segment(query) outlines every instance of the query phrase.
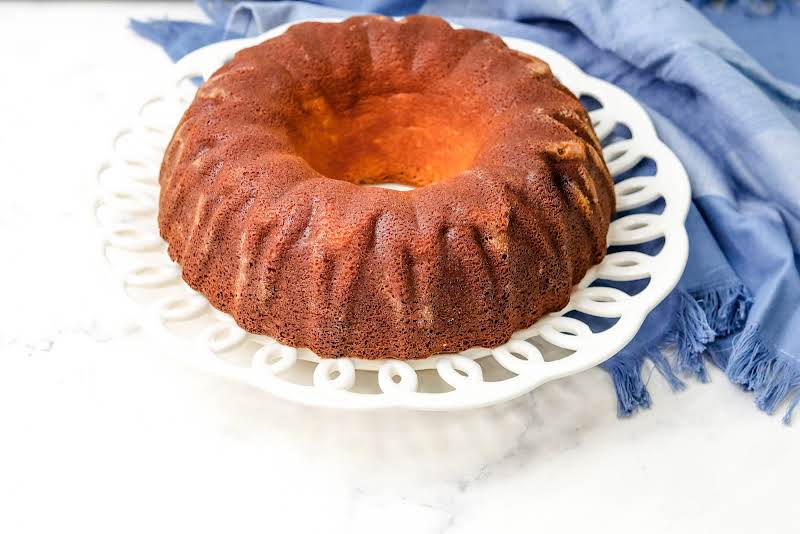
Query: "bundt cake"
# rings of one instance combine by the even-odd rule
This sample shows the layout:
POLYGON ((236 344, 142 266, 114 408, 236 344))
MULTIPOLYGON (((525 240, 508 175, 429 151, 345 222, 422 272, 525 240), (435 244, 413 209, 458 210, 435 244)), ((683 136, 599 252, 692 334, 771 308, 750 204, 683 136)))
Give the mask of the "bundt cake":
POLYGON ((613 184, 587 113, 574 95, 556 80, 545 62, 508 48, 498 36, 470 29, 455 29, 436 17, 412 16, 401 20, 363 15, 337 23, 300 23, 277 37, 239 52, 201 86, 171 139, 160 170, 160 231, 186 282, 251 333, 264 334, 291 346, 307 347, 321 357, 344 357, 413 359, 506 342, 513 332, 566 305, 573 285, 605 255, 607 230, 614 207, 613 184), (366 186, 387 183, 416 186, 408 191, 366 186))

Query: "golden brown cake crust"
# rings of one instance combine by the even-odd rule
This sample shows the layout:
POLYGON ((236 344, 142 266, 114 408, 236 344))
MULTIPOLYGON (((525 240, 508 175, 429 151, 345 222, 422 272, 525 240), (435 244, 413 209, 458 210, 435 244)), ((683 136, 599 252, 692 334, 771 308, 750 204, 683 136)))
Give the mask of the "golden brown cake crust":
POLYGON ((174 133, 161 167, 160 230, 186 281, 250 332, 267 335, 289 345, 309 348, 322 357, 415 358, 504 343, 513 332, 566 305, 573 285, 605 254, 607 229, 614 206, 613 185, 588 116, 576 98, 554 78, 544 61, 510 50, 497 36, 474 30, 454 30, 439 17, 413 16, 400 21, 367 15, 335 23, 304 23, 292 26, 285 34, 240 52, 202 86, 174 133), (396 181, 421 187, 406 192, 358 185, 396 181))

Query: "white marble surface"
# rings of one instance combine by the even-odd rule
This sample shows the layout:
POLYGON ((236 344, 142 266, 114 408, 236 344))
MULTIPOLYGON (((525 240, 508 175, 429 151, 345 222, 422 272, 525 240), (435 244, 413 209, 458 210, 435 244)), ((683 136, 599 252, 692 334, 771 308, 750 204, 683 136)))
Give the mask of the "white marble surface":
POLYGON ((0 235, 3 243, 0 270, 0 532, 103 532, 460 533, 560 531, 631 532, 797 532, 800 528, 796 492, 800 471, 800 433, 755 410, 750 399, 713 371, 712 382, 673 396, 658 375, 650 381, 656 407, 626 421, 617 421, 609 378, 599 369, 553 383, 516 402, 491 409, 452 414, 394 412, 355 414, 296 407, 181 365, 134 323, 132 310, 101 259, 91 212, 95 173, 114 132, 169 63, 160 50, 133 35, 126 27, 128 16, 201 17, 191 4, 1 4, 0 43, 4 67, 0 79, 0 235))

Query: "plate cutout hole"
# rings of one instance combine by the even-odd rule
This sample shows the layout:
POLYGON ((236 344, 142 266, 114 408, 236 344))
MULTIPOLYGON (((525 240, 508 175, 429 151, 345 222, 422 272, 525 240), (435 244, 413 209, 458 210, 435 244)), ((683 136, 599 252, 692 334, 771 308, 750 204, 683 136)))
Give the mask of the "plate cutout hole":
POLYGON ((637 221, 629 224, 625 227, 628 231, 633 231, 644 228, 647 226, 647 222, 637 221))
POLYGON ((176 300, 169 302, 166 307, 169 311, 174 311, 179 310, 185 307, 186 305, 186 301, 184 300, 176 300))
POLYGON ((602 103, 598 99, 591 95, 587 94, 582 94, 579 98, 580 102, 586 110, 588 112, 594 111, 603 107, 602 103))
POLYGON ((125 228, 118 231, 117 230, 117 234, 119 237, 128 238, 132 238, 136 237, 139 233, 135 230, 130 228, 125 228))
POLYGON ((611 153, 605 156, 605 160, 607 164, 617 160, 627 153, 627 150, 615 148, 611 153))
POLYGON ((556 328, 558 332, 559 332, 564 335, 573 336, 577 336, 578 332, 569 326, 560 326, 556 328))
POLYGON ((645 185, 641 184, 629 187, 627 187, 622 193, 622 195, 625 196, 632 195, 641 191, 645 189, 645 185))
POLYGON ((603 140, 602 144, 604 147, 619 141, 630 139, 633 137, 632 133, 628 126, 623 123, 618 122, 615 125, 611 133, 605 138, 603 140))

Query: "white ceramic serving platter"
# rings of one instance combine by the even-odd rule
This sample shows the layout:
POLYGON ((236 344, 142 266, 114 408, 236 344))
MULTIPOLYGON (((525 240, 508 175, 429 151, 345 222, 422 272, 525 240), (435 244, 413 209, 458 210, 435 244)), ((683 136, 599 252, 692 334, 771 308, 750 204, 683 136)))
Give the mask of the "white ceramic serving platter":
POLYGON ((490 405, 518 397, 549 381, 583 371, 612 357, 634 337, 648 313, 675 287, 687 262, 688 244, 684 223, 690 203, 689 181, 679 160, 659 139, 644 109, 628 94, 607 82, 588 76, 563 56, 541 45, 516 38, 503 38, 510 47, 546 60, 557 77, 577 95, 595 98, 600 107, 590 112, 596 132, 604 142, 604 156, 614 177, 632 169, 644 158, 652 159, 657 170, 652 176, 629 176, 615 184, 618 216, 609 229, 608 246, 639 245, 663 239, 663 246, 654 256, 631 250, 610 253, 574 288, 568 306, 515 333, 509 342, 494 348, 475 347, 458 354, 445 354, 418 361, 339 359, 320 359, 309 350, 285 346, 267 337, 249 334, 237 326, 231 317, 212 308, 204 297, 183 283, 179 267, 170 260, 157 226, 158 173, 161 159, 174 127, 196 92, 195 78, 206 79, 237 51, 285 32, 286 24, 256 38, 219 42, 191 53, 176 64, 172 75, 142 106, 132 122, 115 137, 112 154, 98 172, 99 193, 95 211, 102 235, 104 255, 132 298, 137 302, 143 327, 162 338, 166 349, 216 374, 253 385, 279 397, 303 404, 349 409, 403 408, 425 410, 456 410, 490 405), (646 288, 635 293, 591 285, 597 280, 646 281, 646 288), (571 312, 617 320, 608 329, 595 332, 581 319, 565 315, 571 312), (624 213, 656 202, 664 208, 660 213, 624 213), (627 139, 612 134, 617 124, 624 124, 631 134, 627 139))

